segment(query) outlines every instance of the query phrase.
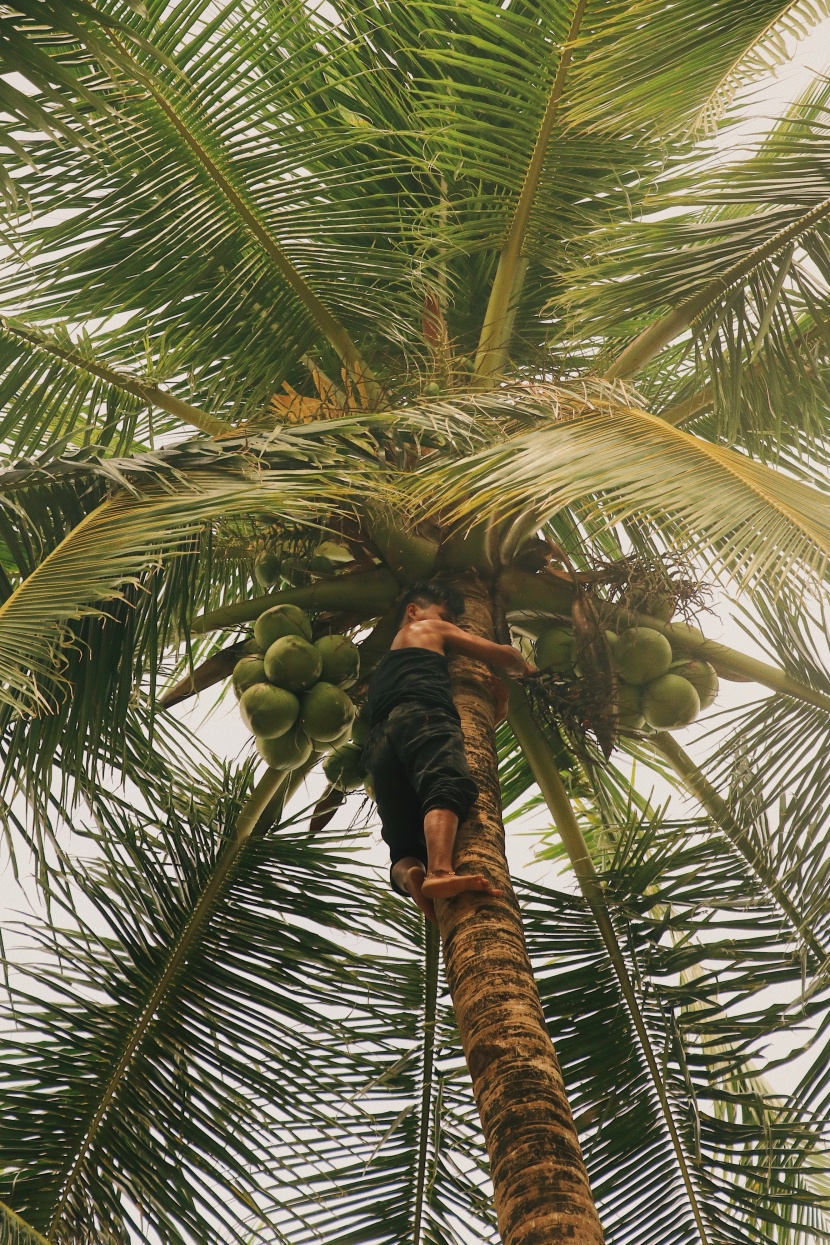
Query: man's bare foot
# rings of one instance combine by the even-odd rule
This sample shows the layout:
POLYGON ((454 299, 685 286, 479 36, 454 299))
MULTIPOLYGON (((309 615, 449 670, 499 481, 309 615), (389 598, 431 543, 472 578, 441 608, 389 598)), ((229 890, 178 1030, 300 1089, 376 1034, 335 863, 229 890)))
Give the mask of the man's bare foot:
POLYGON ((423 880, 421 888, 423 896, 429 900, 450 898, 467 891, 483 893, 496 897, 503 893, 496 888, 482 875, 457 874, 450 871, 430 871, 423 880))
POLYGON ((425 877, 425 871, 421 865, 411 867, 407 871, 405 888, 428 920, 435 924, 436 920, 434 905, 431 899, 423 894, 423 885, 425 877))

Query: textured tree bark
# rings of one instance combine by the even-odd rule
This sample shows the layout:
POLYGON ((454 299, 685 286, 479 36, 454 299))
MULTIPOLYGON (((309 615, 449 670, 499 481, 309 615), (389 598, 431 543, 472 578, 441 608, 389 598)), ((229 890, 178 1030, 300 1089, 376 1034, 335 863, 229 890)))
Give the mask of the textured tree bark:
MULTIPOLYGON (((505 854, 493 724, 493 705, 486 666, 458 656, 451 663, 454 697, 462 719, 469 765, 481 791, 475 807, 459 831, 455 866, 462 872, 482 872, 504 891, 501 899, 464 895, 437 905, 446 972, 490 1160, 499 1228, 504 1245, 602 1245, 603 1237, 556 1055, 549 1037, 525 945, 519 907, 510 884, 505 854)), ((465 591, 466 613, 460 625, 474 633, 493 639, 492 601, 481 580, 465 580, 457 585, 465 591)))

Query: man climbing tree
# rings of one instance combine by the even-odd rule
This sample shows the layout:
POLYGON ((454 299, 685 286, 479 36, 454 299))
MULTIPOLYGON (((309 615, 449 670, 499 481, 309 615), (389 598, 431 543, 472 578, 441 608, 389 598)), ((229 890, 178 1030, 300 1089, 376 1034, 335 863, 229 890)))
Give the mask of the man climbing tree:
MULTIPOLYGON (((467 765, 459 715, 452 698, 447 653, 458 653, 490 664, 520 678, 534 669, 511 645, 497 644, 461 630, 454 621, 464 612, 463 596, 453 587, 434 581, 415 585, 402 599, 398 629, 389 652, 382 658, 370 681, 368 697, 371 730, 363 758, 373 783, 384 840, 391 850, 391 884, 398 893, 410 895, 428 919, 435 921, 434 899, 453 897, 465 891, 478 891, 496 897, 502 894, 481 874, 456 874, 453 867, 453 851, 458 823, 464 820, 479 792, 467 765)), ((506 689, 500 681, 494 680, 499 719, 506 710, 506 689)))

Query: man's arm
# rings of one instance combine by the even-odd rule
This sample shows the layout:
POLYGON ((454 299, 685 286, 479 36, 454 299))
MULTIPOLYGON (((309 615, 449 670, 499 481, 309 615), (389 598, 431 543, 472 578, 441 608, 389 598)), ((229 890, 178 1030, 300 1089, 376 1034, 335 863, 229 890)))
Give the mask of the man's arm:
POLYGON ((457 653, 474 658, 489 665, 503 670, 514 677, 520 678, 534 672, 534 668, 513 645, 497 644, 464 631, 450 622, 436 624, 440 627, 445 651, 457 653))
POLYGON ((491 688, 493 695, 495 706, 494 725, 497 726, 506 719, 509 699, 509 688, 507 683, 500 675, 490 674, 491 683, 491 688))

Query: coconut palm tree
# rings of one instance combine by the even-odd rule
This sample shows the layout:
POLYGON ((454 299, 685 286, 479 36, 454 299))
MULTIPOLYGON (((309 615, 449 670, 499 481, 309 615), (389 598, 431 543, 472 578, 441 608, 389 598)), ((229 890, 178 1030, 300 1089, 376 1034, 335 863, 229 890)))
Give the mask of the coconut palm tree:
POLYGON ((737 103, 828 11, 822 2, 592 0, 194 4, 22 0, 2 13, 3 310, 0 332, 0 691, 7 847, 38 908, 7 961, 0 1158, 0 1235, 12 1242, 469 1242, 808 1242, 830 1236, 824 1131, 828 1093, 827 751, 830 685, 821 635, 830 537, 827 294, 830 271, 826 85, 820 80, 741 158, 724 157, 737 103), (290 773, 212 754, 172 711, 177 701, 221 690, 263 609, 288 602, 360 640, 363 680, 390 641, 400 592, 434 574, 462 588, 467 628, 524 645, 557 622, 573 623, 583 685, 602 689, 601 706, 569 708, 556 678, 512 689, 508 721, 495 729, 491 678, 477 662, 454 660, 455 693, 481 798, 459 834, 458 867, 485 871, 505 894, 438 904, 439 938, 357 866, 329 792, 311 823, 300 793, 315 761, 290 773), (662 631, 678 654, 757 690, 714 718, 690 755, 669 731, 623 725, 607 628, 662 631), (502 810, 531 818, 543 850, 563 868, 561 890, 510 882, 502 810), (707 581, 733 594, 763 659, 713 641, 692 608, 707 581), (680 793, 664 807, 652 791, 656 774, 680 793), (766 1065, 795 1062, 786 1093, 766 1065))

